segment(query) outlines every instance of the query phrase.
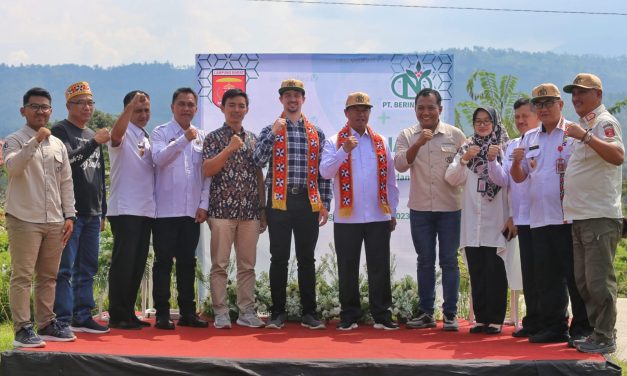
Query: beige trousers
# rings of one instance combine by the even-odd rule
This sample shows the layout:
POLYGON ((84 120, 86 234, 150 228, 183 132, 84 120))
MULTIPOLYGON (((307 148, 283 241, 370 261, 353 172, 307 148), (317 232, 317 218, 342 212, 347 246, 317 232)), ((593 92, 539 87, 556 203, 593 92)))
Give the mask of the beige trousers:
POLYGON ((255 300, 255 278, 256 248, 259 235, 260 220, 237 220, 209 218, 209 225, 211 232, 211 239, 210 246, 212 266, 210 272, 210 289, 214 314, 221 314, 228 313, 229 309, 227 291, 228 268, 230 259, 231 249, 234 245, 236 258, 237 272, 236 276, 237 282, 237 305, 240 313, 253 312, 255 300))
POLYGON ((10 281, 9 298, 13 324, 16 332, 25 326, 31 323, 30 298, 33 276, 35 277, 34 290, 34 297, 35 321, 39 329, 47 326, 55 316, 53 309, 55 294, 56 280, 63 248, 62 243, 63 222, 47 223, 34 223, 26 222, 7 214, 6 218, 12 271, 10 281))

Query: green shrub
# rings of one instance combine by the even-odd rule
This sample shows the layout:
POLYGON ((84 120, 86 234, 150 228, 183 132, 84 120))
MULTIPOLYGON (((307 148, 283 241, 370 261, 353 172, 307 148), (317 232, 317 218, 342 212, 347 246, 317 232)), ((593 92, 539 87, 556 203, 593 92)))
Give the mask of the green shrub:
MULTIPOLYGON (((319 317, 324 320, 331 320, 339 318, 340 311, 339 292, 339 279, 337 269, 337 263, 332 243, 329 248, 333 251, 320 257, 316 271, 316 284, 317 306, 319 317)), ((418 291, 415 277, 406 275, 399 279, 392 279, 392 314, 399 322, 405 322, 416 314, 418 307, 418 291)), ((289 320, 299 320, 301 315, 301 308, 296 269, 296 260, 292 258, 289 265, 287 286, 286 309, 289 320)), ((271 298, 268 272, 262 272, 257 277, 255 291, 255 309, 262 315, 269 315, 272 302, 271 298)), ((238 312, 236 300, 235 258, 230 261, 227 271, 227 295, 231 319, 236 319, 238 312)), ((369 307, 368 287, 366 264, 359 276, 359 286, 362 314, 360 321, 367 323, 373 322, 369 307)), ((468 314, 470 298, 469 280, 467 271, 460 260, 461 278, 460 286, 459 315, 464 317, 468 314)), ((214 316, 210 295, 202 304, 203 315, 210 317, 214 316)), ((199 288, 209 288, 209 277, 198 270, 197 277, 200 282, 199 288)), ((391 273, 393 277, 396 264, 395 257, 391 259, 391 273)), ((440 307, 436 307, 437 316, 441 316, 440 307)))
POLYGON ((0 254, 0 323, 11 321, 10 307, 9 302, 9 291, 11 271, 11 261, 9 252, 5 251, 1 251, 0 254))
POLYGON ((627 297, 627 241, 623 238, 619 243, 616 254, 614 264, 615 271, 618 288, 618 297, 624 298, 627 297))

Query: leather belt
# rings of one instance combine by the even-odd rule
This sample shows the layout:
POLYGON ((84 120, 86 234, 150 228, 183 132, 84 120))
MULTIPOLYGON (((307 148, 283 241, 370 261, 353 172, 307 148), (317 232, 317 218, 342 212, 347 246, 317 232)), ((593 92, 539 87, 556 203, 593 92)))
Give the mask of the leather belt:
POLYGON ((291 186, 293 187, 288 187, 287 190, 288 194, 294 195, 298 195, 303 194, 306 192, 306 188, 301 186, 291 186))

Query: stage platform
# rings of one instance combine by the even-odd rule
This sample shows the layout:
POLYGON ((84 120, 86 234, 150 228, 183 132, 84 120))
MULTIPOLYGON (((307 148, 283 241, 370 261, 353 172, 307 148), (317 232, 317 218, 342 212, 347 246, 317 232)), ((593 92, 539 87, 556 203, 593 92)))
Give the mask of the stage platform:
POLYGON ((356 330, 345 332, 337 331, 333 322, 324 330, 312 330, 301 327, 299 322, 289 322, 283 330, 242 328, 234 324, 231 330, 197 329, 178 327, 173 331, 158 330, 152 327, 134 331, 112 330, 107 334, 100 335, 77 333, 78 340, 69 343, 49 342, 45 348, 7 351, 1 354, 0 369, 5 376, 56 375, 70 376, 101 375, 113 376, 132 375, 195 375, 360 375, 508 375, 620 375, 620 368, 602 356, 583 354, 562 344, 531 344, 525 339, 512 338, 513 327, 506 327, 500 335, 469 334, 467 322, 461 322, 459 333, 441 331, 441 322, 435 329, 385 331, 362 325, 356 330))

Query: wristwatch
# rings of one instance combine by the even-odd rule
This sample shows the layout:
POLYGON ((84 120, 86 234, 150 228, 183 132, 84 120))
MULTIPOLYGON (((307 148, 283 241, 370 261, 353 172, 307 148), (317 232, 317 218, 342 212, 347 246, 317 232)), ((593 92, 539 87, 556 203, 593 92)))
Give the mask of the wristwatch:
POLYGON ((77 217, 75 216, 71 216, 69 217, 65 217, 65 220, 71 220, 72 222, 76 222, 77 217))

